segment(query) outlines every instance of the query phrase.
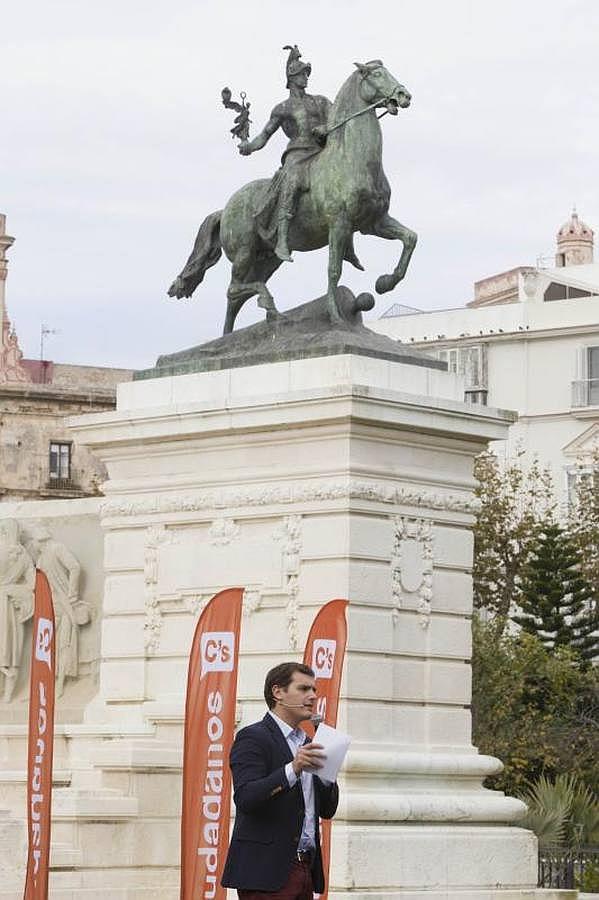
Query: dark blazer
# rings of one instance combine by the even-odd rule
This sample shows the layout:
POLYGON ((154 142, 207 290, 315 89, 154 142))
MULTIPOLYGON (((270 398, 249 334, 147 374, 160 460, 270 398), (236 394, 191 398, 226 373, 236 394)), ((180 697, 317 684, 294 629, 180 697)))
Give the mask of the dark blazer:
MULTIPOLYGON (((294 758, 281 729, 271 715, 266 714, 263 720, 240 730, 237 735, 230 754, 230 765, 232 770, 236 816, 232 837, 222 879, 222 886, 244 890, 271 891, 279 890, 287 882, 301 833, 304 815, 304 803, 300 777, 290 789, 285 772, 285 765, 294 758)), ((317 777, 313 775, 316 824, 316 850, 312 868, 314 892, 323 893, 324 883, 318 824, 318 816, 326 819, 333 818, 338 802, 338 786, 325 784, 317 777)))

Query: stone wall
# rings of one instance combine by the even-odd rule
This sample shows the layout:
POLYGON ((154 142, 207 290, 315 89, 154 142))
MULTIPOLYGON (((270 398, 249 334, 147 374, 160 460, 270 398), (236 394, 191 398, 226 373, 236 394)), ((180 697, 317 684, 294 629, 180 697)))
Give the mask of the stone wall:
POLYGON ((0 385, 0 500, 10 500, 92 496, 98 494, 106 473, 104 466, 85 447, 77 446, 66 426, 66 417, 89 412, 111 410, 115 405, 116 385, 120 382, 130 380, 132 375, 130 370, 64 365, 56 364, 49 368, 51 383, 8 383, 0 385), (71 472, 69 479, 50 479, 49 466, 49 442, 71 443, 71 472))
POLYGON ((56 388, 66 388, 77 391, 102 390, 115 390, 119 383, 131 380, 132 376, 132 370, 128 369, 74 365, 55 363, 53 367, 52 385, 56 388))

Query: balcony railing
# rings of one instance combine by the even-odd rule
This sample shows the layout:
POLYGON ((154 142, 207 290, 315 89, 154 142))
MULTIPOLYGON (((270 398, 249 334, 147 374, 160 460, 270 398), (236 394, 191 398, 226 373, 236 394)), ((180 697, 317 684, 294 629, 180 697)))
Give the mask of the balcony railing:
POLYGON ((595 406, 599 406, 599 379, 588 379, 586 380, 576 381, 572 382, 572 408, 581 408, 595 406))
POLYGON ((62 490, 77 490, 78 488, 71 478, 66 478, 54 477, 50 476, 46 485, 47 489, 62 490))
POLYGON ((599 883, 599 847, 581 848, 577 850, 561 847, 545 847, 539 849, 538 886, 542 888, 573 889, 577 888, 586 891, 595 891, 599 883))

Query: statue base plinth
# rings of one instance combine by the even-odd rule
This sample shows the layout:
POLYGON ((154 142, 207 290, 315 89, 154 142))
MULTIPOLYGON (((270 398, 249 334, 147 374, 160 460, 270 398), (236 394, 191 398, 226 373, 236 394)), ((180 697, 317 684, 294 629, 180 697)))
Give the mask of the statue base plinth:
POLYGON ((535 836, 516 826, 524 805, 483 787, 483 779, 500 768, 498 761, 479 755, 471 743, 470 686, 473 459, 490 441, 503 438, 511 417, 488 408, 464 405, 460 379, 435 368, 343 354, 120 385, 117 411, 82 417, 72 423, 78 442, 92 447, 110 470, 103 507, 105 582, 99 695, 86 709, 85 723, 69 735, 64 766, 72 771, 71 785, 56 791, 54 807, 57 862, 50 881, 52 898, 78 897, 176 900, 178 896, 183 705, 190 642, 200 610, 217 591, 232 585, 245 585, 237 716, 242 726, 263 716, 264 673, 278 661, 301 658, 308 629, 320 605, 335 597, 348 597, 349 635, 338 727, 352 735, 352 744, 340 782, 341 800, 332 833, 331 898, 410 900, 564 900, 575 894, 536 891, 537 861, 535 836))
POLYGON ((402 345, 397 341, 371 331, 362 324, 362 312, 371 309, 374 304, 373 295, 364 293, 356 297, 347 287, 338 287, 337 292, 337 303, 341 319, 332 326, 325 296, 299 306, 271 319, 240 329, 213 341, 171 354, 159 357, 155 367, 134 373, 135 380, 259 365, 282 361, 350 354, 445 370, 445 363, 402 345))

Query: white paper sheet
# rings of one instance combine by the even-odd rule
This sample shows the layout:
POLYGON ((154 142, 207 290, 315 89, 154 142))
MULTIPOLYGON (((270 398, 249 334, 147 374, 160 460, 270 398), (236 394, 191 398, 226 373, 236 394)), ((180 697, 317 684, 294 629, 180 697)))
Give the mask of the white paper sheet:
POLYGON ((323 745, 323 753, 327 755, 322 768, 307 770, 327 781, 332 782, 336 781, 338 773, 342 765, 351 741, 350 736, 321 722, 316 731, 312 742, 323 745))

